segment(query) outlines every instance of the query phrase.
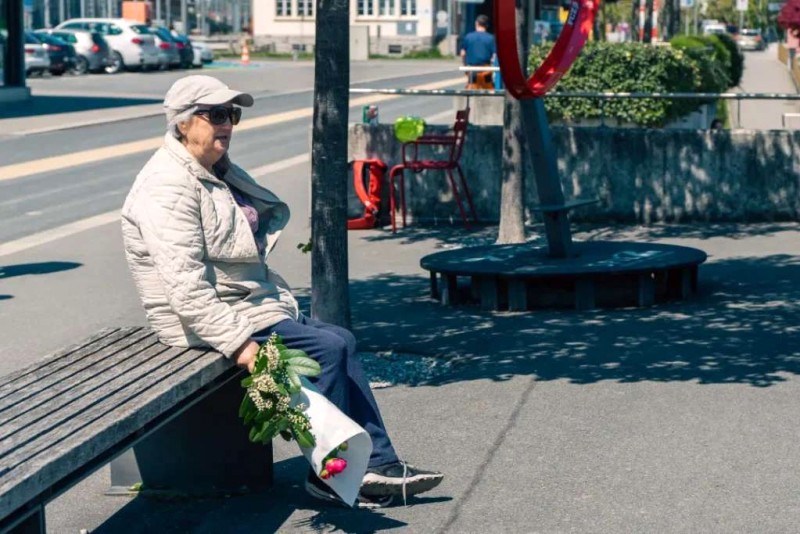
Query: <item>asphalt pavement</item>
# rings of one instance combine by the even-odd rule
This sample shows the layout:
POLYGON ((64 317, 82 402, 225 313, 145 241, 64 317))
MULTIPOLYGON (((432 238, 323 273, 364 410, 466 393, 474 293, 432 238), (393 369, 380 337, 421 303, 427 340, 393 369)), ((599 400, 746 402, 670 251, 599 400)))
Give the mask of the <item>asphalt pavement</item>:
MULTIPOLYGON (((800 351, 797 347, 800 259, 795 253, 800 227, 796 222, 752 225, 724 224, 668 225, 647 227, 591 226, 576 228, 576 239, 651 241, 697 247, 707 252, 710 260, 700 268, 699 295, 688 301, 641 309, 507 313, 445 307, 428 297, 428 275, 418 266, 421 256, 448 248, 492 243, 497 233, 493 226, 466 231, 459 227, 406 228, 393 235, 384 229, 349 233, 350 281, 353 327, 378 389, 375 393, 397 450, 412 464, 445 472, 443 485, 402 505, 378 511, 348 510, 323 506, 306 496, 300 486, 306 469, 294 446, 276 440, 276 484, 269 492, 196 502, 106 497, 108 470, 103 468, 48 506, 48 531, 56 533, 221 532, 365 532, 399 530, 406 532, 796 532, 800 514, 796 498, 800 469, 797 450, 800 384, 800 351)), ((20 347, 42 347, 53 341, 46 324, 64 321, 77 331, 141 316, 130 282, 111 273, 125 272, 117 223, 93 227, 51 243, 2 258, 5 263, 33 266, 66 260, 79 266, 1 280, 0 315, 11 304, 31 321, 35 311, 19 304, 38 301, 42 344, 20 339, 20 347)), ((308 234, 303 222, 282 237, 280 271, 290 274, 301 295, 308 295, 308 259, 293 247, 308 234)), ((272 173, 269 185, 284 197, 298 187, 291 178, 310 174, 307 161, 272 173)), ((540 241, 540 227, 528 228, 532 242, 540 241)), ((301 203, 294 212, 297 220, 308 216, 301 203)))

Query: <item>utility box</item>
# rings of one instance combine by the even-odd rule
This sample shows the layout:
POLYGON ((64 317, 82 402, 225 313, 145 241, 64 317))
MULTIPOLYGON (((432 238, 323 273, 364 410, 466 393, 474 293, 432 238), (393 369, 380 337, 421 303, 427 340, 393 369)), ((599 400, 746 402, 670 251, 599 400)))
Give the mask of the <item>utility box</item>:
POLYGON ((361 25, 357 26, 350 26, 350 61, 365 61, 369 59, 369 26, 365 25, 361 25))
POLYGON ((141 23, 150 23, 152 16, 152 7, 150 1, 133 1, 127 0, 122 2, 122 18, 137 21, 141 23))

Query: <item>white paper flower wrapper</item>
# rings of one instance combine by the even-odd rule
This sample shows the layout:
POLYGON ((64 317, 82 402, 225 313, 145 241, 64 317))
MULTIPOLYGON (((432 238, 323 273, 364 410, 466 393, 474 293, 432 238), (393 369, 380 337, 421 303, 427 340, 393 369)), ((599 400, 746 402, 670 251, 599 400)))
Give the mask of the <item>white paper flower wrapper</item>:
POLYGON ((358 495, 372 450, 372 443, 368 433, 326 398, 309 382, 301 377, 302 385, 301 391, 292 397, 292 405, 303 403, 308 407, 304 411, 311 423, 311 432, 315 438, 316 445, 312 448, 299 448, 317 474, 321 472, 323 459, 334 449, 346 441, 348 445, 347 451, 340 451, 337 456, 347 461, 346 469, 324 481, 346 504, 353 506, 358 495))

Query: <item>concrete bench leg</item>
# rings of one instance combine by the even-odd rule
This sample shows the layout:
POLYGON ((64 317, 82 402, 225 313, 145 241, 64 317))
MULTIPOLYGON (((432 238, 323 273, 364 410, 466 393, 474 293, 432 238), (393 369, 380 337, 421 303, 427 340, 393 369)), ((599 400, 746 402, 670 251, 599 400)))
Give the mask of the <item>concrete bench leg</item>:
POLYGON ((111 494, 129 493, 131 486, 140 482, 145 492, 203 496, 233 493, 265 488, 272 484, 272 446, 250 443, 247 429, 238 416, 238 410, 244 391, 240 384, 241 376, 237 376, 192 406, 111 462, 111 494))
POLYGON ((46 534, 46 529, 44 505, 37 505, 28 515, 9 530, 9 534, 46 534))

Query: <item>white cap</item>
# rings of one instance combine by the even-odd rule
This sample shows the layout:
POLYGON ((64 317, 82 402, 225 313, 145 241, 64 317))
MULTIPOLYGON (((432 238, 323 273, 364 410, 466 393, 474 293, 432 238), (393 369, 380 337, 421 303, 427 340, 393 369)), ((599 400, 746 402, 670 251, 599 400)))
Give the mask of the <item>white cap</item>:
POLYGON ((252 106, 254 102, 252 95, 231 89, 221 81, 213 77, 205 75, 190 75, 176 81, 165 95, 164 104, 168 122, 171 122, 172 118, 183 111, 197 105, 218 105, 232 103, 246 107, 252 106))

